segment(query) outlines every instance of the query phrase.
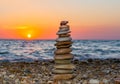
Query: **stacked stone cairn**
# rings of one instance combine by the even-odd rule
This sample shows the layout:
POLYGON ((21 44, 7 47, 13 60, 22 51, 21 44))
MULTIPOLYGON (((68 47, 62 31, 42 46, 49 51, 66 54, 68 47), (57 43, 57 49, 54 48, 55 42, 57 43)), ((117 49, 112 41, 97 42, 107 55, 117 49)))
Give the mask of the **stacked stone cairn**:
POLYGON ((72 49, 70 48, 72 45, 72 38, 69 36, 72 36, 68 33, 71 33, 69 26, 68 24, 67 26, 68 21, 61 21, 60 25, 59 30, 57 33, 58 37, 56 40, 56 44, 55 45, 57 49, 56 49, 54 53, 55 53, 54 59, 55 61, 54 70, 53 68, 54 78, 53 76, 54 80, 67 80, 71 79, 75 76, 74 73, 75 65, 72 64, 73 56, 71 53, 72 49))

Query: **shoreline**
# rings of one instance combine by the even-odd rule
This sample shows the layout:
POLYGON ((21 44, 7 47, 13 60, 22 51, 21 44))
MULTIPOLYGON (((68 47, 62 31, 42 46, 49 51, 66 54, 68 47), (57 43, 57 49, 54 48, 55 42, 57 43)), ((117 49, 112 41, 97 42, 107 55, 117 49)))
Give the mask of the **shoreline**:
MULTIPOLYGON (((52 75, 53 77, 52 68, 53 70, 54 61, 52 60, 37 60, 33 62, 6 62, 0 63, 0 83, 5 84, 7 83, 12 84, 20 84, 47 84, 48 82, 52 82, 53 80, 52 75)), ((103 60, 99 59, 90 59, 82 61, 76 59, 72 62, 75 64, 76 68, 76 70, 74 70, 75 74, 77 74, 77 76, 73 79, 69 81, 65 81, 68 82, 72 82, 68 84, 76 84, 81 83, 86 84, 90 82, 90 81, 95 82, 102 82, 106 84, 114 84, 114 80, 117 78, 120 78, 120 59, 107 59, 103 60)), ((66 82, 65 84, 67 84, 66 82)))
MULTIPOLYGON (((22 59, 18 60, 20 59, 14 60, 10 61, 12 60, 8 60, 4 59, 6 60, 0 60, 0 64, 5 63, 25 63, 23 62, 28 63, 41 62, 54 62, 54 59, 42 59, 36 60, 32 59, 28 60, 24 59, 20 60, 22 59)), ((103 59, 99 58, 91 58, 85 59, 87 58, 83 59, 80 59, 74 58, 72 62, 78 61, 82 61, 80 62, 84 61, 88 62, 87 61, 89 62, 94 61, 99 61, 97 60, 102 61, 114 61, 112 62, 119 61, 120 63, 120 58, 107 58, 103 59)))

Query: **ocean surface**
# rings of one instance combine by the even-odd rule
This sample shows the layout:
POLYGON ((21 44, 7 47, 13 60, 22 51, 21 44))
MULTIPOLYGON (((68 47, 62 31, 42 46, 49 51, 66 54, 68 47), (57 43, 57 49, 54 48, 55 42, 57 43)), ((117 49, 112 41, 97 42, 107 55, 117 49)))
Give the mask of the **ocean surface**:
MULTIPOLYGON (((54 45, 56 42, 53 40, 36 40, 32 41, 18 40, 0 40, 0 62, 18 62, 25 61, 29 62, 37 60, 44 60, 53 59, 55 49, 56 49, 54 45)), ((73 46, 71 47, 73 51, 72 52, 75 57, 75 59, 84 60, 91 58, 92 59, 107 59, 111 58, 120 59, 120 40, 73 40, 73 46)))

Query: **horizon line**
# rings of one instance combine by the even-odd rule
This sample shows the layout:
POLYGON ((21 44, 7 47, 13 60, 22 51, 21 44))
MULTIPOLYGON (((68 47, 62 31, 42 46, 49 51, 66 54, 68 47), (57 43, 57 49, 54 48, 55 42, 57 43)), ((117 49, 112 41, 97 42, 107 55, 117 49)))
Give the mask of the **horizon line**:
MULTIPOLYGON (((55 39, 8 39, 4 38, 6 39, 0 38, 0 40, 24 40, 28 41, 41 40, 57 40, 55 39)), ((74 40, 120 40, 120 39, 71 39, 74 40)))

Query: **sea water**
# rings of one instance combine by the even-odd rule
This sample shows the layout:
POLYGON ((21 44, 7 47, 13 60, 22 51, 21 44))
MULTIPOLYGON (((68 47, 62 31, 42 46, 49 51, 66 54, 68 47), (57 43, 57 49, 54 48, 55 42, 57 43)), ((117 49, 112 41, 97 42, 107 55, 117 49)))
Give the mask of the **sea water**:
MULTIPOLYGON (((54 45, 56 42, 53 40, 35 40, 31 41, 23 40, 0 40, 0 62, 3 61, 18 62, 23 61, 27 61, 42 60, 46 60, 53 59, 54 55, 54 50, 55 52, 56 48, 54 45)), ((72 54, 73 54, 75 59, 83 60, 90 59, 107 59, 111 58, 120 59, 120 40, 73 40, 72 51, 73 49, 72 54)))

